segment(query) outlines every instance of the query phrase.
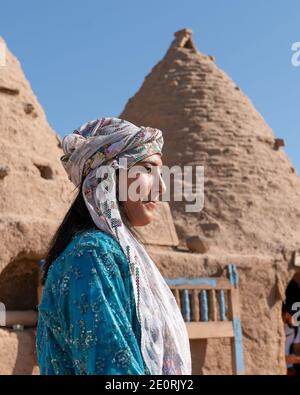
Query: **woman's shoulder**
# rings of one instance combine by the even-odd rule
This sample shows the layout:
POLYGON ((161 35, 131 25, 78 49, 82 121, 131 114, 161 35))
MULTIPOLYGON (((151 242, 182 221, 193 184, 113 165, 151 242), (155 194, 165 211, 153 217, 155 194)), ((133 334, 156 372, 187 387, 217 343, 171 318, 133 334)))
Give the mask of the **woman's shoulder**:
POLYGON ((114 289, 122 292, 122 285, 124 280, 129 272, 129 268, 126 257, 119 244, 114 237, 100 230, 95 230, 82 231, 74 235, 71 240, 63 251, 52 263, 48 272, 43 291, 41 303, 39 307, 39 311, 49 312, 62 309, 63 304, 68 300, 74 299, 74 303, 82 298, 82 294, 88 294, 90 289, 94 289, 91 295, 100 289, 114 289))
POLYGON ((120 245, 115 238, 115 237, 99 229, 94 229, 94 228, 75 233, 65 249, 59 256, 64 258, 78 254, 83 251, 108 252, 113 253, 123 251, 120 245))
POLYGON ((70 267, 75 268, 76 266, 87 269, 88 264, 91 260, 99 265, 102 261, 104 262, 108 259, 116 262, 119 264, 121 262, 125 263, 126 257, 120 245, 113 236, 99 229, 90 229, 85 231, 77 232, 71 239, 67 246, 55 260, 52 264, 49 270, 49 276, 52 277, 57 275, 60 277, 64 271, 69 271, 70 267))
POLYGON ((73 248, 79 248, 100 247, 98 246, 113 248, 119 250, 122 248, 117 241, 112 235, 105 232, 99 229, 92 228, 84 231, 78 232, 73 236, 71 241, 68 247, 73 248))

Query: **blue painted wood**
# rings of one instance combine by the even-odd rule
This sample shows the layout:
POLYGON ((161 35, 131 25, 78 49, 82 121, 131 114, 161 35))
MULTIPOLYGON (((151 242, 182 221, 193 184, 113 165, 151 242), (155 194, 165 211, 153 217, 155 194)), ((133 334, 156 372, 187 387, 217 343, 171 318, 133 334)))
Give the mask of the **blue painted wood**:
POLYGON ((237 374, 244 374, 244 357, 243 353, 242 334, 241 323, 239 318, 233 318, 234 338, 234 349, 236 365, 237 374))
POLYGON ((204 321, 208 321, 208 304, 207 291, 205 290, 201 290, 200 294, 201 314, 201 320, 204 321))
POLYGON ((45 263, 45 259, 40 259, 38 262, 38 264, 41 270, 42 268, 43 270, 43 267, 45 263))
POLYGON ((237 287, 239 283, 239 278, 237 273, 236 266, 233 264, 229 264, 228 267, 228 276, 231 283, 234 287, 237 287))
POLYGON ((38 261, 39 271, 42 276, 44 275, 44 270, 46 261, 45 259, 41 259, 38 261))
POLYGON ((230 282, 233 286, 234 283, 234 280, 232 266, 230 263, 227 268, 228 272, 228 277, 230 281, 230 282))
POLYGON ((184 285, 207 285, 213 287, 215 287, 217 283, 217 279, 213 278, 177 278, 173 279, 165 278, 164 276, 164 279, 169 286, 184 285))
POLYGON ((226 312, 225 297, 224 290, 220 290, 218 295, 220 312, 220 317, 221 321, 224 321, 226 318, 226 312))
POLYGON ((191 311, 190 304, 189 293, 188 289, 184 289, 182 292, 182 307, 183 311, 182 312, 184 320, 184 321, 189 322, 191 321, 191 311))

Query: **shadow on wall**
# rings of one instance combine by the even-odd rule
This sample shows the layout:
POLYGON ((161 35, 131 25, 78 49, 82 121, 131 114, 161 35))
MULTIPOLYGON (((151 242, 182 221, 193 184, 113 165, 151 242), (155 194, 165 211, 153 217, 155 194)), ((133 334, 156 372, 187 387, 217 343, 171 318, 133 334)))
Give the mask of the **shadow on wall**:
POLYGON ((6 310, 37 310, 37 292, 39 271, 38 262, 33 260, 17 260, 12 262, 0 273, 0 301, 5 304, 6 310))
POLYGON ((15 359, 15 363, 11 375, 30 375, 38 373, 37 360, 35 342, 36 337, 35 334, 35 329, 27 329, 22 331, 14 331, 16 337, 16 341, 18 345, 17 350, 17 354, 15 359))
MULTIPOLYGON (((6 311, 11 313, 17 317, 20 313, 30 311, 36 311, 38 302, 37 293, 39 273, 38 261, 27 259, 19 259, 11 262, 0 274, 0 301, 5 304, 6 311)), ((17 375, 27 375, 38 374, 37 361, 35 343, 35 328, 21 328, 22 330, 15 328, 9 327, 0 327, 0 343, 1 355, 6 357, 0 359, 0 374, 17 375)))

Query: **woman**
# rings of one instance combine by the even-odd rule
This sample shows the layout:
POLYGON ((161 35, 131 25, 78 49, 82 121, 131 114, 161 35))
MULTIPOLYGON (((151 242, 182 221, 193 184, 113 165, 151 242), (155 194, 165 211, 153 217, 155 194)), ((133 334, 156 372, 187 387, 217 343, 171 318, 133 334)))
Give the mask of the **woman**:
POLYGON ((284 324, 284 329, 286 338, 285 343, 285 354, 287 369, 287 375, 300 375, 300 336, 299 323, 297 319, 297 309, 293 309, 294 304, 300 300, 300 290, 298 282, 299 280, 299 275, 300 274, 296 273, 293 279, 289 283, 286 290, 286 298, 282 306, 282 317, 284 324))
POLYGON ((39 318, 37 332, 37 350, 39 367, 42 374, 191 374, 191 359, 188 335, 181 313, 173 295, 160 273, 133 231, 132 226, 143 226, 152 221, 155 202, 165 189, 160 173, 163 139, 161 130, 145 127, 138 127, 127 121, 115 118, 102 118, 86 123, 63 139, 64 155, 61 159, 69 178, 79 189, 79 193, 53 239, 45 262, 43 283, 44 287, 42 299, 39 308, 39 318), (138 180, 140 192, 144 195, 137 200, 130 197, 130 188, 138 180), (145 171, 132 178, 128 173, 141 165, 145 171), (122 188, 127 183, 125 199, 120 199, 122 188), (128 175, 123 184, 119 181, 124 174, 128 175))

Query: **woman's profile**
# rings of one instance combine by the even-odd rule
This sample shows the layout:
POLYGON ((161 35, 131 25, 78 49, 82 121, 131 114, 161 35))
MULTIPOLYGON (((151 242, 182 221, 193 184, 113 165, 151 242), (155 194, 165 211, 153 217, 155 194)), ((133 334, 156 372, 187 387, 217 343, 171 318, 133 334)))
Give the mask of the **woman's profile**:
POLYGON ((139 240, 133 227, 146 225, 152 221, 157 202, 166 189, 161 176, 163 137, 159 129, 148 127, 139 127, 125 120, 107 117, 86 123, 63 139, 63 154, 61 161, 71 181, 78 189, 78 194, 52 240, 45 261, 43 276, 43 292, 41 302, 38 307, 39 314, 36 345, 40 373, 49 375, 114 374, 152 375, 191 374, 191 358, 189 340, 185 324, 174 297, 159 271, 139 240), (138 199, 132 197, 133 185, 138 181, 138 199), (128 172, 140 168, 144 169, 133 177, 128 172))

